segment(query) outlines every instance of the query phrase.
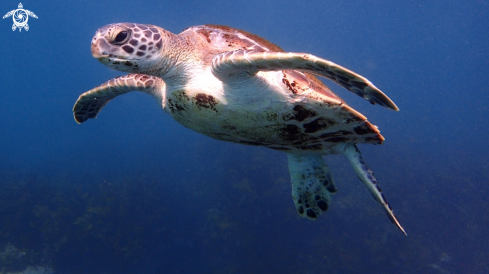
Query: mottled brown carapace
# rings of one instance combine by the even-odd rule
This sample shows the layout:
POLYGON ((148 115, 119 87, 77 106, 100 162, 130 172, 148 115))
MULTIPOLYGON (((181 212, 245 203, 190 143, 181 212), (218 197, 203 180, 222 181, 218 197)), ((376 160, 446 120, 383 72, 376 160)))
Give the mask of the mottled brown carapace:
POLYGON ((283 49, 271 42, 257 35, 250 33, 246 31, 221 25, 215 25, 209 24, 204 26, 208 27, 210 29, 220 30, 221 31, 230 33, 225 38, 229 40, 231 42, 238 44, 240 43, 240 39, 235 39, 237 38, 235 34, 236 33, 242 34, 247 37, 255 41, 259 44, 269 49, 270 51, 283 52, 283 49))
MULTIPOLYGON (((218 126, 222 129, 218 132, 214 132, 205 128, 198 128, 200 132, 217 139, 251 145, 263 146, 283 151, 295 151, 299 150, 316 151, 324 151, 338 143, 364 143, 381 144, 384 139, 376 127, 369 123, 364 116, 351 108, 338 96, 334 93, 314 75, 300 71, 287 69, 281 71, 283 85, 290 91, 292 98, 308 98, 305 102, 293 105, 287 110, 257 114, 261 122, 243 127, 233 125, 238 120, 246 119, 245 116, 231 115, 228 120, 223 119, 218 126), (314 105, 309 104, 314 101, 314 105)), ((202 44, 194 44, 195 47, 204 47, 195 50, 199 52, 211 53, 211 58, 202 57, 203 60, 210 60, 219 54, 236 50, 248 50, 262 52, 284 52, 280 47, 256 35, 237 29, 225 26, 213 25, 203 25, 186 29, 180 34, 190 40, 199 41, 199 36, 202 44)), ((212 112, 219 117, 224 117, 219 101, 210 94, 200 93, 188 95, 183 91, 176 91, 168 100, 168 106, 173 116, 183 124, 192 123, 191 112, 197 110, 203 113, 212 112)), ((341 75, 331 72, 331 76, 343 81, 341 75)))
MULTIPOLYGON (((244 50, 263 51, 284 52, 283 49, 271 42, 257 35, 239 29, 218 25, 206 25, 189 28, 183 31, 192 30, 199 34, 207 41, 209 48, 220 46, 216 52, 224 52, 242 49, 244 50), (224 39, 224 41, 218 41, 218 39, 224 39)), ((333 97, 339 100, 343 100, 335 94, 315 76, 311 74, 292 70, 284 70, 283 82, 289 87, 292 92, 296 93, 301 87, 309 86, 317 92, 327 96, 333 97)))

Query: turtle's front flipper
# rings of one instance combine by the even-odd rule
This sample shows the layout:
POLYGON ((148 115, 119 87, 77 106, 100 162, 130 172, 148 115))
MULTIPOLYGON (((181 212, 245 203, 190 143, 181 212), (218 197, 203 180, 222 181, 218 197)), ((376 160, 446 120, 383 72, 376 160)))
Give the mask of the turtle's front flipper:
POLYGON ((391 206, 388 203, 378 184, 376 179, 371 169, 367 166, 362 157, 356 145, 348 144, 341 144, 336 147, 336 152, 343 154, 350 162, 359 178, 367 187, 372 195, 383 207, 392 223, 393 223, 406 235, 407 235, 405 231, 396 217, 391 206))
POLYGON ((74 106, 73 111, 76 122, 81 123, 85 122, 88 118, 95 118, 100 111, 109 101, 118 96, 133 91, 140 91, 145 92, 153 96, 164 109, 165 99, 165 82, 160 78, 143 74, 130 74, 123 76, 114 78, 95 88, 80 95, 74 106))
POLYGON ((13 11, 10 11, 4 15, 2 19, 8 18, 9 17, 13 15, 15 11, 16 10, 11 10, 13 11))
POLYGON ((358 74, 334 63, 306 53, 278 52, 263 52, 240 50, 223 53, 215 57, 212 62, 212 71, 216 77, 224 81, 229 76, 246 71, 251 75, 259 71, 298 70, 306 72, 329 79, 333 81, 368 101, 373 104, 377 104, 395 110, 399 110, 395 103, 369 81, 365 78, 358 74))
POLYGON ((37 15, 35 15, 32 11, 26 10, 24 11, 30 16, 34 18, 38 19, 37 15))
POLYGON ((297 211, 302 217, 306 217, 310 219, 315 219, 324 211, 328 209, 330 202, 330 193, 335 193, 337 190, 332 177, 330 170, 320 155, 298 155, 288 153, 288 166, 291 178, 292 186, 292 195, 297 211))

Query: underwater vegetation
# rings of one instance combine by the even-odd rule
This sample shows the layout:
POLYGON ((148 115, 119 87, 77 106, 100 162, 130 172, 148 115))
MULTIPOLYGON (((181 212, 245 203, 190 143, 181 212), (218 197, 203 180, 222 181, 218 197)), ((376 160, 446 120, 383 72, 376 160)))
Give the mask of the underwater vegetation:
MULTIPOLYGON (((0 273, 19 272, 30 266, 50 267, 56 273, 149 273, 163 273, 164 269, 172 273, 261 273, 268 272, 325 273, 332 269, 341 273, 359 273, 364 269, 374 269, 380 273, 423 273, 454 273, 453 266, 462 259, 471 263, 464 266, 468 273, 483 273, 476 270, 487 269, 488 251, 481 251, 457 255, 455 247, 477 243, 482 247, 488 244, 481 240, 486 230, 475 221, 473 209, 462 203, 454 203, 449 207, 434 200, 431 193, 418 195, 413 204, 397 204, 399 215, 406 219, 432 219, 430 224, 410 224, 412 232, 408 237, 399 237, 394 227, 384 221, 385 216, 355 177, 346 161, 334 161, 342 158, 329 158, 341 189, 335 197, 332 210, 323 218, 314 222, 301 218, 297 213, 290 198, 290 183, 286 169, 286 159, 276 152, 239 146, 233 147, 243 157, 232 157, 232 153, 214 154, 212 170, 206 165, 189 167, 190 171, 177 174, 158 171, 158 165, 141 170, 127 168, 115 175, 49 171, 39 173, 2 171, 3 177, 0 189, 0 273), (462 220, 446 223, 443 216, 454 211, 462 220), (462 227, 464 232, 454 235, 442 226, 462 227), (439 214, 433 215, 421 209, 434 208, 439 214), (427 232, 436 228, 436 235, 427 232)), ((427 186, 445 182, 464 182, 465 199, 477 188, 469 182, 467 176, 455 176, 447 172, 430 172, 422 179, 427 186)), ((384 177, 396 177, 398 169, 419 170, 423 164, 414 162, 407 165, 400 158, 391 161, 393 175, 384 172, 384 177)), ((416 182, 415 172, 405 172, 405 181, 416 182)), ((458 185, 448 184, 455 189, 458 185)))
POLYGON ((56 273, 67 273, 65 267, 72 273, 74 268, 82 274, 91 269, 99 269, 110 262, 110 271, 137 269, 141 267, 141 258, 150 251, 151 239, 165 230, 164 208, 158 206, 158 196, 151 193, 158 192, 159 185, 148 183, 141 187, 137 184, 121 182, 115 185, 107 182, 82 186, 70 183, 70 181, 53 183, 45 178, 32 177, 9 181, 0 185, 0 246, 5 249, 0 254, 1 271, 8 272, 24 270, 27 265, 56 265, 56 273), (7 251, 10 255, 2 257, 7 251))

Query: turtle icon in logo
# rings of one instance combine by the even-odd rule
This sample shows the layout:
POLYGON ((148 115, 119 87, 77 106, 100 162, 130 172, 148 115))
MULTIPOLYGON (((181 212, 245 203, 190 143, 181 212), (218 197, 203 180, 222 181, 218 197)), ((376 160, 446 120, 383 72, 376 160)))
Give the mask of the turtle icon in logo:
POLYGON ((14 24, 12 26, 12 30, 14 31, 18 28, 20 32, 23 27, 27 32, 29 29, 29 27, 27 23, 28 19, 29 15, 30 16, 37 19, 38 17, 32 12, 28 10, 23 9, 23 5, 19 2, 18 9, 10 11, 5 16, 4 14, 3 19, 12 16, 14 24))

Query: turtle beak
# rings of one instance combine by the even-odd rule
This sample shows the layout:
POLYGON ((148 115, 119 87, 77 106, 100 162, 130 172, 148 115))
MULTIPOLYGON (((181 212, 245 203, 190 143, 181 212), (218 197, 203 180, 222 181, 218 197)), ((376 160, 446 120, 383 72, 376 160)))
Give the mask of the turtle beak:
POLYGON ((94 39, 91 44, 91 50, 93 57, 98 59, 109 56, 112 50, 113 50, 108 42, 103 38, 97 38, 99 39, 94 39))
POLYGON ((105 40, 101 39, 97 39, 97 40, 92 42, 91 47, 92 56, 98 60, 100 62, 105 65, 107 65, 111 62, 110 61, 108 57, 108 53, 99 45, 105 43, 101 43, 98 41, 102 41, 106 43, 105 40))
POLYGON ((102 55, 100 53, 97 43, 92 43, 91 48, 92 55, 93 57, 98 59, 102 57, 102 55))

